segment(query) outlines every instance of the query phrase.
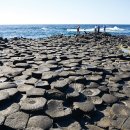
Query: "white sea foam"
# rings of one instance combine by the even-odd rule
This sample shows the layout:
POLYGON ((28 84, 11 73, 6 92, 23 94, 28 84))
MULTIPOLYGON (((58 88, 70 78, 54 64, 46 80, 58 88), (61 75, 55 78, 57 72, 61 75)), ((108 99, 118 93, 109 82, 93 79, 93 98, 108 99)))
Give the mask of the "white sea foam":
MULTIPOLYGON (((89 32, 93 32, 94 30, 94 28, 89 28, 91 29, 79 29, 80 32, 85 32, 83 31, 89 32)), ((67 29, 67 32, 77 32, 77 29, 67 29)))
MULTIPOLYGON (((89 28, 91 29, 79 29, 80 32, 84 32, 85 31, 90 32, 94 31, 94 28, 89 28)), ((76 29, 67 29, 68 32, 76 32, 78 30, 76 29)))
POLYGON ((46 30, 48 29, 44 27, 40 29, 47 31, 46 30))
POLYGON ((117 27, 117 26, 112 27, 114 28, 108 27, 110 28, 106 28, 106 30, 111 31, 124 31, 125 29, 117 27))
MULTIPOLYGON (((118 32, 125 31, 125 29, 117 27, 118 26, 113 26, 115 27, 107 27, 106 30, 108 32, 118 32)), ((85 32, 83 31, 89 32, 93 32, 94 30, 94 28, 85 29, 81 28, 80 31, 81 32, 85 32)), ((67 32, 76 32, 78 30, 76 29, 67 29, 67 32)), ((103 26, 102 28, 101 26, 100 31, 103 32, 104 30, 103 26)))

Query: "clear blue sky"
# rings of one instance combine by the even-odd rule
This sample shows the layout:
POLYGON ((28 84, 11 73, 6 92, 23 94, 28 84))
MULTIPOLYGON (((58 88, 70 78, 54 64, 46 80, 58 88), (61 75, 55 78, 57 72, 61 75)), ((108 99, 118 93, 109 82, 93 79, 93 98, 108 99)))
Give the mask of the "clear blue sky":
POLYGON ((130 9, 130 0, 0 0, 0 24, 105 24, 130 24, 130 13, 129 15, 130 9))

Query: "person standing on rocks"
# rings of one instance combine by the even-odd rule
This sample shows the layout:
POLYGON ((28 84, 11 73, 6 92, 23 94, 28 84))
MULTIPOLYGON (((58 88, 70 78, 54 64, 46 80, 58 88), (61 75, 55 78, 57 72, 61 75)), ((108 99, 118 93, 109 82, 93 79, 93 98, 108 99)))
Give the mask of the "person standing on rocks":
POLYGON ((104 34, 106 31, 106 26, 104 24, 103 28, 104 34))
POLYGON ((77 34, 80 34, 80 26, 78 24, 77 30, 77 34))
POLYGON ((94 27, 94 32, 97 33, 97 26, 94 27))
POLYGON ((98 25, 97 29, 97 33, 101 32, 100 31, 100 26, 98 25))

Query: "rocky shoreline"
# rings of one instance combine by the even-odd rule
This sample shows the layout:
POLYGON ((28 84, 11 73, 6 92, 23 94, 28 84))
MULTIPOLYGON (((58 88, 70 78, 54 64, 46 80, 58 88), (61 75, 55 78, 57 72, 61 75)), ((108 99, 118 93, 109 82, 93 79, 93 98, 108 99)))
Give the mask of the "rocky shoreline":
POLYGON ((70 36, 54 36, 44 39, 36 39, 18 38, 6 39, 0 38, 0 129, 7 130, 130 130, 130 60, 130 56, 125 55, 119 50, 118 46, 119 44, 128 45, 130 44, 130 37, 124 36, 115 36, 105 33, 93 34, 95 33, 89 33, 84 35, 70 36))

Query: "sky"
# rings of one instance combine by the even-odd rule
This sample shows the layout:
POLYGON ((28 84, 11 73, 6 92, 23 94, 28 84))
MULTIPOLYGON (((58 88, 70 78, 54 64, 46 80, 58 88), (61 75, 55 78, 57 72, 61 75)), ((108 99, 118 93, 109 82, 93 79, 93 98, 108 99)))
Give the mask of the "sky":
POLYGON ((0 24, 130 24, 130 14, 129 16, 130 8, 130 0, 0 0, 0 24))

